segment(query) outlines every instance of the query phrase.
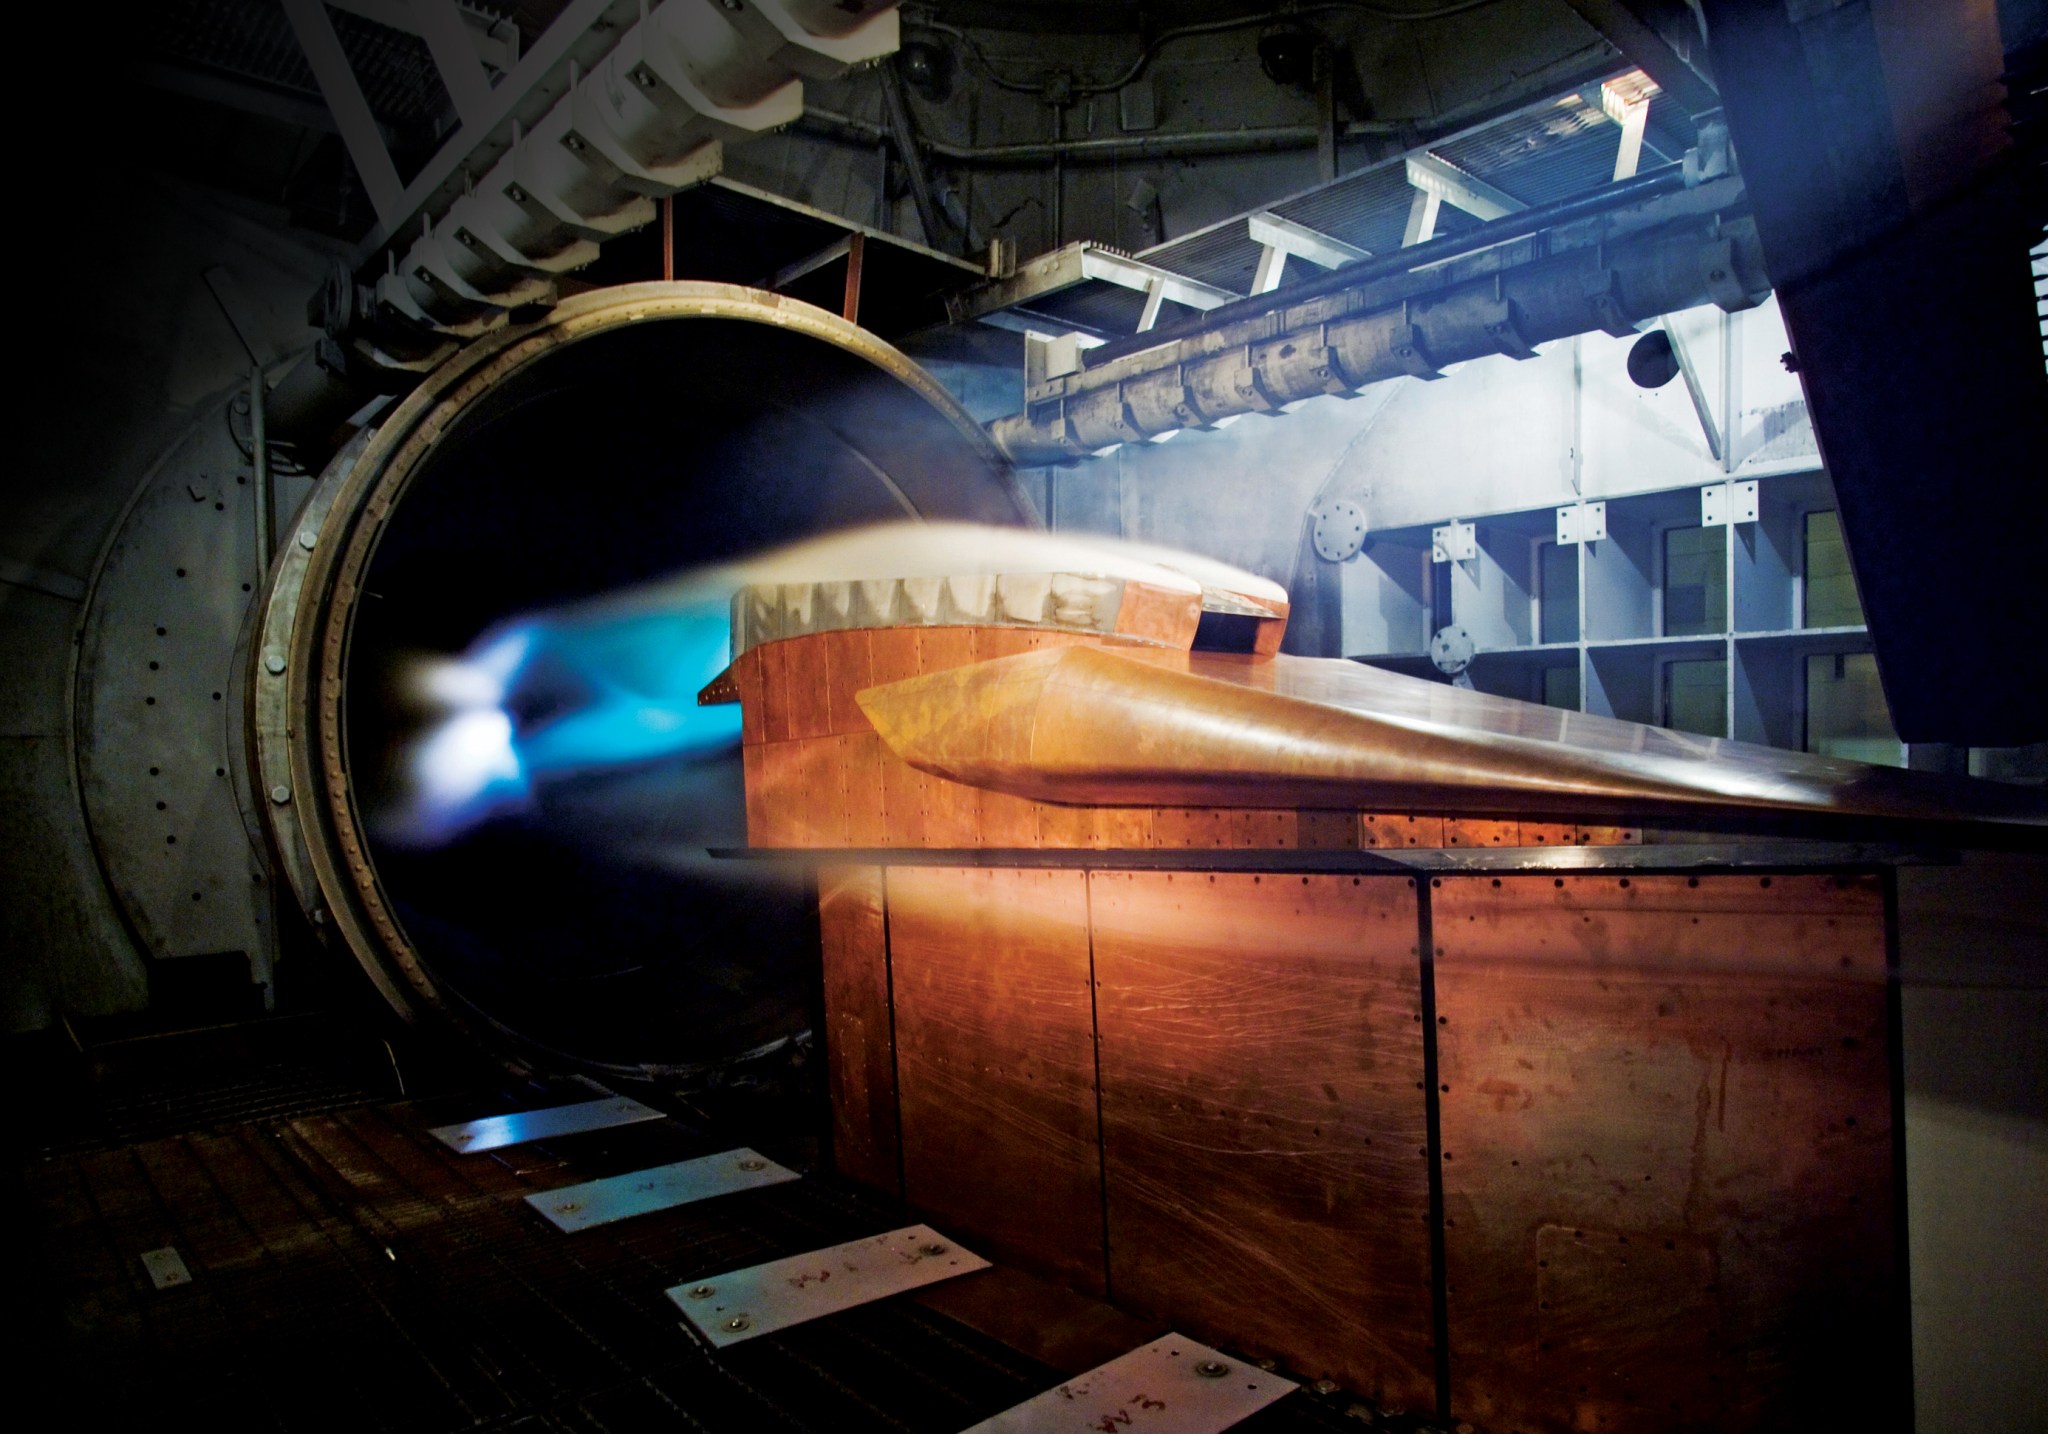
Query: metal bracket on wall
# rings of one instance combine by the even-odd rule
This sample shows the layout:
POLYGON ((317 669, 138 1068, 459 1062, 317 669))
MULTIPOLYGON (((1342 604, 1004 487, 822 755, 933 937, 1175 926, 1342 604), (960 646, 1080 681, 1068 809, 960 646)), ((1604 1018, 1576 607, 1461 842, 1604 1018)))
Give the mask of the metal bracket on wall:
POLYGON ((1600 541, 1607 537, 1605 501, 1560 506, 1556 511, 1556 540, 1561 546, 1600 541))
POLYGON ((1477 556, 1476 526, 1471 523, 1454 520, 1448 524, 1432 528, 1432 561, 1436 563, 1474 560, 1477 556))
POLYGON ((1708 485, 1700 489, 1702 527, 1708 527, 1758 521, 1758 482, 1751 480, 1708 485))

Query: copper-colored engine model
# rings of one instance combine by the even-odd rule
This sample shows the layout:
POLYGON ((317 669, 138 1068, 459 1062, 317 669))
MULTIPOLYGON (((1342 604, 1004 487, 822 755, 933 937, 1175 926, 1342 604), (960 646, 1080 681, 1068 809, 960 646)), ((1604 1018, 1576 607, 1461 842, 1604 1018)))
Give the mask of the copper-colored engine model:
POLYGON ((2039 799, 1536 707, 1334 661, 1277 656, 1287 603, 1272 585, 1192 560, 1151 570, 1072 562, 1048 570, 756 586, 734 601, 735 663, 702 699, 742 702, 751 845, 861 851, 819 872, 836 1164, 997 1254, 1144 1315, 1396 1405, 1503 1430, 1752 1429, 1891 1421, 1906 1398, 1885 871, 1794 843, 1731 867, 1726 847, 1642 846, 1645 821, 1772 835, 2037 832, 2039 799))

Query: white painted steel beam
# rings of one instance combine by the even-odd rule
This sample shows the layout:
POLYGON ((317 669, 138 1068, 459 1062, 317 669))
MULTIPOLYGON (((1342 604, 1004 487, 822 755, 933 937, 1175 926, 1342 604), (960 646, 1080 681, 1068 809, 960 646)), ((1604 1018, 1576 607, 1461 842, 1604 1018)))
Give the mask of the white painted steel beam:
POLYGON ((471 33, 454 0, 411 0, 410 9, 417 33, 425 40, 437 69, 463 124, 479 120, 487 111, 491 82, 471 38, 471 33))
POLYGON ((1527 208, 1527 204, 1434 154, 1424 154, 1406 158, 1406 175, 1411 185, 1483 220, 1493 220, 1527 208))
POLYGON ((281 0, 284 9, 381 224, 391 225, 400 211, 404 189, 372 111, 344 51, 322 0, 281 0))
POLYGON ((1204 311, 1242 297, 1232 292, 1124 255, 1091 246, 1083 246, 1081 253, 1081 273, 1084 278, 1100 280, 1148 294, 1156 283, 1163 299, 1204 311))
POLYGON ((1247 222, 1250 239, 1261 245, 1277 249, 1326 269, 1332 269, 1369 257, 1369 251, 1268 211, 1248 215, 1247 222))

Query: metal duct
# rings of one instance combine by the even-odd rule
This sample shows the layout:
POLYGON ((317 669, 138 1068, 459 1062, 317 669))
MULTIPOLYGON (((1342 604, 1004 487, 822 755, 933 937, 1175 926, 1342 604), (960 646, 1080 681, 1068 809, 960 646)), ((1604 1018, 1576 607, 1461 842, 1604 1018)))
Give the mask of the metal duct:
POLYGON ((1634 215, 1604 217, 1515 239, 1416 273, 1368 260, 1347 286, 1341 269, 1259 306, 1241 300, 1163 342, 1128 353, 1133 341, 1105 350, 1109 360, 1052 381, 1028 395, 1025 412, 990 426, 998 445, 1019 465, 1069 461, 1118 445, 1326 394, 1343 394, 1393 377, 1435 378, 1445 365, 1498 354, 1527 359, 1541 343, 1598 330, 1625 336, 1655 316, 1711 302, 1731 311, 1753 306, 1770 292, 1753 224, 1720 217, 1740 199, 1740 181, 1725 178, 1646 203, 1634 215))
POLYGON ((410 717, 387 677, 410 653, 456 653, 510 615, 584 599, 849 524, 914 515, 1030 524, 1030 511, 982 429, 918 366, 865 331, 814 307, 733 286, 681 282, 605 289, 562 303, 546 319, 477 341, 436 371, 370 437, 336 459, 283 543, 250 648, 256 791, 292 890, 314 921, 347 947, 402 1012, 438 1012, 508 1058, 619 1075, 678 1074, 771 1045, 810 1024, 804 994, 815 981, 815 914, 802 887, 760 885, 745 863, 712 863, 703 848, 744 843, 737 755, 682 767, 625 768, 562 784, 530 811, 429 851, 395 846, 375 829, 382 755, 402 744, 410 717))

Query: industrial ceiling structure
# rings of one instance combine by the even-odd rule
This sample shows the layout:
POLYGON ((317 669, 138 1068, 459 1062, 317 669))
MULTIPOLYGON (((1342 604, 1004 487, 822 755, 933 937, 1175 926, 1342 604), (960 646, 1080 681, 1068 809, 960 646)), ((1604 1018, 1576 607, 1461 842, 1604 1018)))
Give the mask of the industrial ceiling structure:
MULTIPOLYGON (((107 1419, 155 1402, 234 1427, 1051 1429, 1117 1380, 1188 1376, 1169 1405, 1122 1390, 1074 1427, 1563 1429, 2024 1428, 2043 1405, 2048 693, 2033 654, 2048 519, 2048 11, 2033 0, 1033 0, 164 0, 120 15, 91 94, 54 107, 21 164, 40 251, 22 297, 24 452, 0 500, 4 1001, 25 1120, 8 1162, 37 1353, 107 1419)), ((23 54, 75 52, 46 16, 20 20, 23 54)))

